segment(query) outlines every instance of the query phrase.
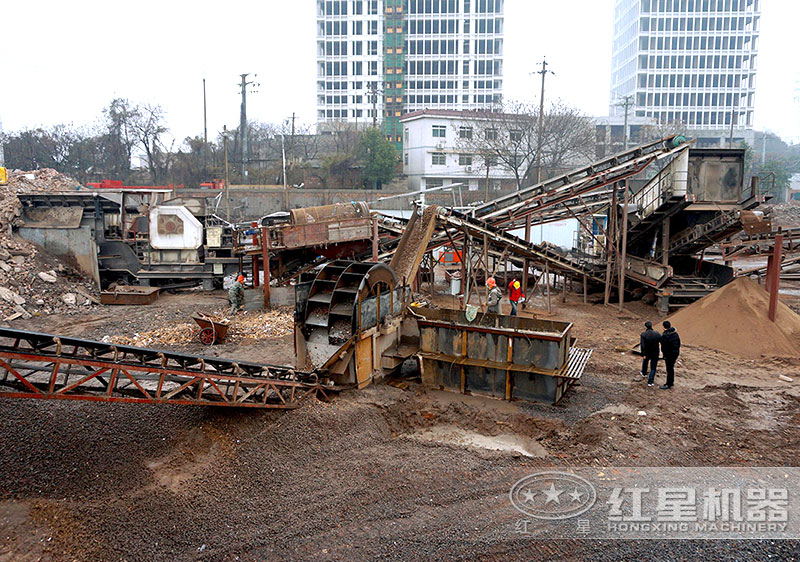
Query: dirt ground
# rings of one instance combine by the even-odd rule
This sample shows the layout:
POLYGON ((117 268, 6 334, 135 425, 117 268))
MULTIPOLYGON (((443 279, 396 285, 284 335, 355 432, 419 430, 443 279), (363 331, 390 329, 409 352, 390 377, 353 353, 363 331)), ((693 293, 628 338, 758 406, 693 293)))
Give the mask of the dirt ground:
MULTIPOLYGON (((578 345, 595 350, 583 379, 558 405, 506 402, 427 389, 413 382, 405 390, 385 383, 342 394, 331 403, 312 402, 293 412, 237 411, 201 407, 155 406, 9 400, 0 402, 0 562, 23 560, 102 560, 433 559, 702 560, 798 559, 798 543, 789 541, 534 541, 513 531, 519 515, 508 503, 510 485, 540 466, 797 466, 800 450, 800 360, 772 357, 747 360, 684 343, 674 390, 649 389, 638 375, 641 359, 627 351, 636 342, 644 319, 659 320, 654 308, 629 302, 624 313, 598 305, 583 305, 575 294, 564 304, 555 296, 552 317, 573 322, 578 345), (795 378, 794 384, 778 380, 779 374, 795 378)), ((147 330, 164 323, 183 322, 196 310, 214 311, 226 305, 223 293, 168 295, 149 307, 107 307, 86 316, 40 317, 11 324, 15 327, 97 339, 147 330)), ((214 346, 214 354, 276 364, 293 362, 292 336, 280 338, 214 346)), ((194 342, 179 349, 207 353, 209 349, 194 342)), ((797 309, 796 297, 787 296, 786 302, 797 309)))

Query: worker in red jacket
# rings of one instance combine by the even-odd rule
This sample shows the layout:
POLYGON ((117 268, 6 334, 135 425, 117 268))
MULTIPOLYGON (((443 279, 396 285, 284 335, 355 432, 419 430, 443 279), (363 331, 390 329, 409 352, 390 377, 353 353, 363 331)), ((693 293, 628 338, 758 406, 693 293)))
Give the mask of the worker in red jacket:
POLYGON ((509 283, 509 298, 511 305, 511 316, 517 316, 517 307, 520 302, 524 302, 525 296, 522 290, 520 281, 515 278, 509 283))

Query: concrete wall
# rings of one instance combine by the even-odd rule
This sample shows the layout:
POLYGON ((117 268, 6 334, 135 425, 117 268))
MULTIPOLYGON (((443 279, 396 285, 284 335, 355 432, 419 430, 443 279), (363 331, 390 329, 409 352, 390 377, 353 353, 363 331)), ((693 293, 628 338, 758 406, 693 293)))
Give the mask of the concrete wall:
MULTIPOLYGON (((419 198, 419 193, 378 202, 373 202, 378 198, 407 193, 409 189, 396 186, 382 190, 370 190, 289 189, 287 193, 282 187, 264 186, 236 186, 230 188, 231 206, 231 213, 237 220, 258 218, 271 213, 290 209, 326 205, 354 201, 367 201, 372 209, 381 210, 410 210, 412 201, 419 198)), ((466 205, 485 200, 485 190, 471 191, 464 186, 459 194, 457 187, 455 194, 457 206, 466 205)), ((453 193, 443 190, 425 195, 425 204, 436 204, 444 206, 453 206, 453 193)), ((208 209, 213 211, 216 203, 213 198, 219 194, 219 190, 195 190, 185 189, 180 191, 179 195, 206 197, 208 201, 208 209)), ((490 197, 495 198, 512 192, 515 187, 505 186, 498 190, 492 190, 490 197)), ((221 216, 225 216, 225 202, 221 199, 216 213, 221 216)))

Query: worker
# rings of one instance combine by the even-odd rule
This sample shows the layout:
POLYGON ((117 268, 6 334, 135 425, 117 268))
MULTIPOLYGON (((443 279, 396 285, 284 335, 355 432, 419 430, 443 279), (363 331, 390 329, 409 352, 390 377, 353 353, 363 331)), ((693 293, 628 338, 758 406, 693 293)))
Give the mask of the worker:
POLYGON ((228 296, 231 306, 230 314, 234 315, 242 306, 244 298, 244 277, 240 273, 235 282, 230 288, 228 292, 228 296))
POLYGON ((496 281, 493 277, 489 277, 486 282, 486 285, 489 290, 487 300, 487 307, 489 312, 496 314, 500 314, 500 303, 503 297, 502 292, 496 285, 496 281))
POLYGON ((642 377, 648 377, 648 362, 649 364, 649 371, 648 386, 653 388, 659 354, 659 345, 661 340, 661 336, 658 332, 654 330, 650 321, 646 321, 645 326, 646 330, 640 334, 640 349, 643 356, 642 368, 640 373, 642 377))
POLYGON ((661 336, 661 349, 663 356, 667 374, 666 383, 659 388, 664 390, 673 388, 674 383, 674 367, 680 352, 680 338, 676 330, 669 321, 664 321, 663 326, 665 329, 661 336))
POLYGON ((517 316, 518 304, 525 301, 525 296, 522 290, 520 281, 515 277, 509 284, 509 299, 511 306, 511 316, 517 316))

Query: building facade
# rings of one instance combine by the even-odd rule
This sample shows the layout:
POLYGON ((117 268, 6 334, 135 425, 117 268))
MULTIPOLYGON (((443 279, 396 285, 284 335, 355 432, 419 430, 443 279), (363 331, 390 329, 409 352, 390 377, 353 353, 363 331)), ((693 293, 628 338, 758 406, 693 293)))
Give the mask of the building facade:
POLYGON ((487 165, 486 158, 467 147, 470 143, 461 142, 459 138, 467 138, 486 130, 485 122, 492 119, 492 112, 444 110, 426 110, 408 113, 400 119, 403 130, 403 168, 409 182, 409 188, 413 191, 432 189, 449 185, 460 184, 462 190, 483 190, 496 191, 506 184, 515 183, 513 171, 501 165, 487 165))
POLYGON ((502 101, 503 81, 503 54, 504 0, 317 0, 317 122, 347 121, 351 123, 380 122, 388 138, 399 145, 402 141, 402 128, 398 120, 403 114, 425 109, 442 109, 459 110, 487 108, 502 101))
POLYGON ((742 131, 752 131, 760 18, 760 0, 615 0, 610 116, 619 118, 625 111, 623 102, 626 98, 634 104, 629 109, 631 116, 650 119, 659 124, 678 123, 685 125, 688 131, 702 131, 705 139, 727 139, 732 126, 736 137, 744 138, 742 131))

